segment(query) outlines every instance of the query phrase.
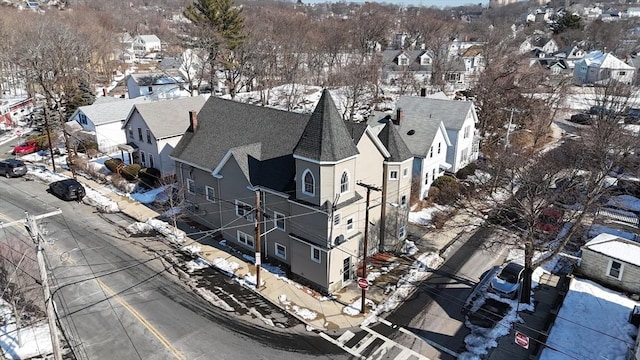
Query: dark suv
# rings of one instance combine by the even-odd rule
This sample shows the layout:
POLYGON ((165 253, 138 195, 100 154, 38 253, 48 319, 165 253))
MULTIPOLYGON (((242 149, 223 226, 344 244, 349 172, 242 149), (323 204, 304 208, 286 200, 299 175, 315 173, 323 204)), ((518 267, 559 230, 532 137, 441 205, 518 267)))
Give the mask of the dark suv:
POLYGON ((49 188, 50 192, 60 198, 66 200, 76 200, 80 201, 85 195, 85 190, 83 186, 77 180, 73 179, 67 179, 50 183, 49 188))
POLYGON ((14 159, 9 159, 0 161, 0 175, 3 175, 8 178, 13 177, 17 177, 25 175, 27 172, 27 168, 22 160, 14 159))

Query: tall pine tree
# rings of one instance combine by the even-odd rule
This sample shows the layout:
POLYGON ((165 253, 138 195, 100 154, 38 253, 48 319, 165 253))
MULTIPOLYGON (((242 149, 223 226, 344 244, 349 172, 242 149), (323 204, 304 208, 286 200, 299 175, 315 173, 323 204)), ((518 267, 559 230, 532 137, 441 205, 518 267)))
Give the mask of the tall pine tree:
POLYGON ((210 77, 210 85, 214 87, 215 70, 220 63, 228 73, 236 66, 234 51, 244 40, 247 36, 244 32, 244 23, 245 19, 242 15, 242 8, 235 6, 233 0, 195 0, 192 4, 187 6, 184 15, 196 26, 198 42, 196 45, 207 50, 211 72, 210 77))

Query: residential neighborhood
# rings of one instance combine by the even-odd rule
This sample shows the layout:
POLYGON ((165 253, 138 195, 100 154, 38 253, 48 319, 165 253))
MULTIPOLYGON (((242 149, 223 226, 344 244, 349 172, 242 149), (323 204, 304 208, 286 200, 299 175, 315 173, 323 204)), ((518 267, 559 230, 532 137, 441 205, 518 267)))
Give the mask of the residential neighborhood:
POLYGON ((137 358, 534 359, 634 359, 640 357, 640 149, 639 8, 635 1, 491 0, 475 4, 290 1, 259 2, 240 0, 138 2, 114 0, 108 9, 97 2, 7 0, 0 15, 0 30, 6 39, 0 61, 0 182, 0 223, 1 347, 4 358, 137 358))

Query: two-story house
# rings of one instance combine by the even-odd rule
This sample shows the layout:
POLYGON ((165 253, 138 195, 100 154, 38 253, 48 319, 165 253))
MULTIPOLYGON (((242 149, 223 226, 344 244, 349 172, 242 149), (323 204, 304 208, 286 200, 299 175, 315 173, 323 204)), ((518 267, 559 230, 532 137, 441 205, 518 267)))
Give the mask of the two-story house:
POLYGON ((131 44, 133 52, 136 56, 141 57, 148 53, 161 51, 162 47, 160 39, 155 35, 138 35, 132 39, 131 44))
POLYGON ((399 136, 382 131, 377 134, 368 126, 344 123, 329 93, 326 89, 312 114, 294 113, 212 97, 208 99, 172 153, 176 163, 177 179, 185 186, 187 200, 197 205, 192 219, 217 230, 229 243, 249 252, 255 252, 260 241, 259 259, 273 261, 286 265, 294 276, 323 291, 333 292, 352 282, 364 252, 364 234, 367 229, 370 236, 366 253, 371 255, 386 240, 385 235, 392 234, 390 242, 406 237, 406 217, 395 214, 396 222, 383 221, 383 214, 390 216, 407 201, 410 191, 410 176, 404 176, 411 165, 411 158, 403 159, 407 154, 394 154, 399 136), (262 218, 260 233, 256 233, 256 214, 262 218), (367 197, 370 204, 381 204, 367 207, 367 197))
POLYGON ((175 163, 169 156, 190 124, 190 117, 194 116, 203 106, 207 97, 203 96, 196 96, 177 99, 165 100, 147 103, 137 104, 133 106, 121 128, 126 137, 126 147, 120 148, 128 151, 133 163, 140 164, 144 167, 158 168, 163 178, 175 174, 175 163))
POLYGON ((399 126, 398 131, 414 156, 413 175, 421 185, 419 193, 421 197, 426 196, 431 185, 435 179, 447 172, 454 173, 478 159, 479 149, 479 140, 475 135, 475 125, 478 120, 474 105, 469 101, 450 100, 434 97, 401 96, 396 103, 395 123, 399 126))
POLYGON ((401 79, 409 77, 420 83, 427 83, 431 80, 433 61, 433 52, 426 50, 384 50, 382 54, 382 66, 381 81, 386 84, 392 84, 401 79))
POLYGON ((79 107, 70 117, 68 121, 75 121, 81 126, 86 138, 92 139, 97 145, 100 152, 107 153, 113 152, 117 150, 118 146, 126 142, 126 137, 122 129, 123 124, 134 105, 146 102, 146 98, 124 99, 112 97, 99 97, 93 104, 79 107))
POLYGON ((600 51, 592 51, 587 54, 580 60, 576 61, 573 73, 573 82, 579 85, 586 84, 594 84, 603 83, 612 80, 625 84, 632 84, 635 74, 635 68, 627 64, 610 53, 604 53, 600 51))

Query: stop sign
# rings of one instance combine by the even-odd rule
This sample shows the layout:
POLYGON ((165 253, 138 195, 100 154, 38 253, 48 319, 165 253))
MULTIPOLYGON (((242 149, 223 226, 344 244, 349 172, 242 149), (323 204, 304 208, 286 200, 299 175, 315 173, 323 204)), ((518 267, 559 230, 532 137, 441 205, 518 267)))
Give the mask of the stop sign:
POLYGON ((370 284, 366 278, 359 277, 357 282, 360 289, 366 290, 369 288, 370 284))
POLYGON ((21 136, 21 131, 19 130, 15 130, 15 135, 19 137, 21 136))
POLYGON ((518 331, 516 331, 515 334, 515 343, 524 348, 527 349, 529 348, 529 337, 526 335, 518 331))

